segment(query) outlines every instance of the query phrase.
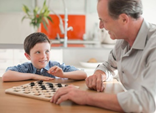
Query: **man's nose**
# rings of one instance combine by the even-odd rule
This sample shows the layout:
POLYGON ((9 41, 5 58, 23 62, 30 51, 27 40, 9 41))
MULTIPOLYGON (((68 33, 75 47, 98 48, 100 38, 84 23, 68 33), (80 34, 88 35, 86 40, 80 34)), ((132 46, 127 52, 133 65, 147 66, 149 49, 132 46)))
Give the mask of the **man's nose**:
POLYGON ((104 23, 100 22, 99 25, 100 30, 101 29, 104 28, 104 23))

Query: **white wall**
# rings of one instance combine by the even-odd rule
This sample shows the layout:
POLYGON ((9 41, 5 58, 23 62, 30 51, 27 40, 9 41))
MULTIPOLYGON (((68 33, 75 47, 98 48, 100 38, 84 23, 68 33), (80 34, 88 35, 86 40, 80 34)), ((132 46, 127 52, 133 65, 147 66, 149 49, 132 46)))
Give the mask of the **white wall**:
POLYGON ((4 13, 9 12, 7 13, 12 12, 21 12, 22 10, 22 5, 24 4, 28 6, 30 6, 31 10, 34 5, 34 0, 0 0, 0 13, 4 13))
POLYGON ((155 10, 156 12, 156 0, 142 0, 143 6, 143 17, 148 21, 152 23, 156 24, 156 15, 155 10))
POLYGON ((29 20, 24 20, 22 23, 21 20, 24 15, 22 14, 24 13, 0 13, 0 43, 5 43, 3 44, 7 43, 16 44, 16 43, 20 44, 20 43, 22 44, 23 43, 25 38, 28 34, 32 33, 32 29, 29 25, 29 20))
POLYGON ((19 43, 17 44, 22 44, 26 36, 32 32, 32 30, 30 26, 29 25, 29 20, 24 20, 22 23, 21 20, 24 15, 22 8, 23 4, 24 4, 30 7, 31 10, 34 5, 34 0, 0 0, 0 43, 9 43, 14 44, 19 43))
MULTIPOLYGON (((53 10, 58 14, 64 14, 65 8, 67 9, 67 13, 70 14, 85 14, 85 12, 86 8, 85 10, 86 0, 47 0, 48 6, 51 7, 49 8, 53 10), (66 2, 63 2, 64 1, 66 2)), ((42 6, 42 4, 44 0, 38 0, 38 3, 36 3, 40 6, 42 6)))

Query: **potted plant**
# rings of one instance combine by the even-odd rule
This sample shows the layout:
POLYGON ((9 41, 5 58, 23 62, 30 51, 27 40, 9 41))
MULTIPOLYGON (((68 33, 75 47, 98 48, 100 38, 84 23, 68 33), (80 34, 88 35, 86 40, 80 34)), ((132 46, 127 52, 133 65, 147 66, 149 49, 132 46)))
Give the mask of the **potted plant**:
POLYGON ((22 21, 25 19, 30 19, 30 25, 33 26, 34 29, 37 30, 38 30, 38 27, 39 29, 41 22, 46 30, 47 30, 47 26, 49 22, 49 21, 53 22, 51 17, 49 16, 50 12, 50 11, 47 5, 46 4, 46 0, 45 0, 43 4, 42 8, 39 8, 37 5, 33 10, 33 11, 32 13, 26 5, 22 5, 24 6, 22 8, 25 13, 25 16, 23 16, 22 21))

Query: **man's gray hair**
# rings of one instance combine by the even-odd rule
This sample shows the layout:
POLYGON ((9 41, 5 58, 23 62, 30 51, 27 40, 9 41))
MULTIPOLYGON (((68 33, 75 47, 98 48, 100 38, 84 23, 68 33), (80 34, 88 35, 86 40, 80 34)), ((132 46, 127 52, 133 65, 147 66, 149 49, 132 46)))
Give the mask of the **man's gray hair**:
MULTIPOLYGON (((137 19, 142 15, 143 11, 142 1, 140 0, 108 0, 108 7, 109 15, 115 19, 116 19, 120 16, 119 15, 124 13, 125 14, 126 14, 131 17, 135 19, 137 19)), ((99 3, 101 0, 98 0, 99 3)))

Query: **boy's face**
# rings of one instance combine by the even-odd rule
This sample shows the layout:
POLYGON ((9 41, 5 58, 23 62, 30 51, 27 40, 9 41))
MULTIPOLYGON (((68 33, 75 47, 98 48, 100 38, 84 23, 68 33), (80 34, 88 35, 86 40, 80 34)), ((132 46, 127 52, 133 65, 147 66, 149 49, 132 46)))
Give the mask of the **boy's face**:
POLYGON ((50 53, 50 44, 47 42, 41 42, 43 43, 38 43, 30 50, 30 54, 29 56, 26 52, 25 55, 29 61, 30 59, 34 67, 38 68, 36 69, 41 69, 45 67, 49 61, 50 53))

